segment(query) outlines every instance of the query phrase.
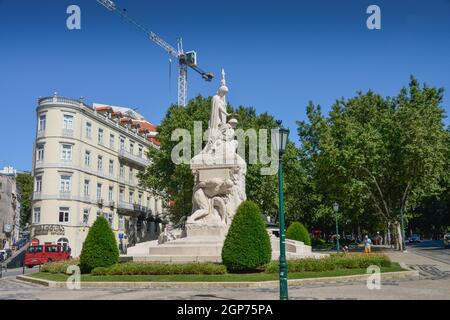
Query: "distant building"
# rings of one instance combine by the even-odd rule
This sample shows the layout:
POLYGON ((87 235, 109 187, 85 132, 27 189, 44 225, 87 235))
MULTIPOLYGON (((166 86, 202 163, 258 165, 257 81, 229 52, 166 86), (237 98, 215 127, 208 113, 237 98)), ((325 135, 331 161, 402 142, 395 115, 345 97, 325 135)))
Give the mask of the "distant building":
POLYGON ((70 246, 73 256, 78 256, 91 225, 101 214, 108 220, 115 235, 122 253, 127 245, 157 239, 165 224, 162 200, 154 191, 140 187, 138 176, 150 163, 146 155, 148 148, 159 148, 159 143, 156 139, 156 127, 133 109, 96 104, 89 106, 82 101, 56 96, 39 99, 37 110, 37 129, 33 163, 34 193, 33 197, 31 238, 34 243, 54 243, 70 246))
POLYGON ((11 248, 14 243, 19 239, 20 223, 20 197, 16 182, 17 170, 11 167, 6 167, 2 170, 0 170, 0 240, 0 249, 6 249, 11 248))

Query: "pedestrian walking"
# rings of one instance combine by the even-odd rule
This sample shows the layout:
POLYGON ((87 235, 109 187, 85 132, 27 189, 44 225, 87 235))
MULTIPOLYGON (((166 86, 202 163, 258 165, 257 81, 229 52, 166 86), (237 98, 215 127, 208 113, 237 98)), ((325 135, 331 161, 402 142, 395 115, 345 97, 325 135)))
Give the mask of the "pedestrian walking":
POLYGON ((366 254, 372 253, 371 252, 371 246, 372 242, 370 238, 366 235, 364 239, 364 250, 366 254))

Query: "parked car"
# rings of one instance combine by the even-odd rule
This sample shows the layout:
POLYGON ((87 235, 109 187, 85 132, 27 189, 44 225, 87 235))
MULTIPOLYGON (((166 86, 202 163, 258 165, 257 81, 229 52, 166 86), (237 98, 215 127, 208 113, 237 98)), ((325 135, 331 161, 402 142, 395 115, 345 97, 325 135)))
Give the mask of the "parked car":
POLYGON ((412 234, 408 239, 409 243, 421 242, 421 240, 420 235, 416 234, 412 234))
POLYGON ((70 258, 70 248, 65 248, 67 247, 61 245, 47 244, 43 244, 45 245, 30 246, 25 254, 25 265, 30 268, 36 265, 40 265, 49 262, 62 260, 66 260, 70 258))
POLYGON ((444 247, 446 248, 450 248, 450 232, 448 233, 446 233, 443 238, 444 247))

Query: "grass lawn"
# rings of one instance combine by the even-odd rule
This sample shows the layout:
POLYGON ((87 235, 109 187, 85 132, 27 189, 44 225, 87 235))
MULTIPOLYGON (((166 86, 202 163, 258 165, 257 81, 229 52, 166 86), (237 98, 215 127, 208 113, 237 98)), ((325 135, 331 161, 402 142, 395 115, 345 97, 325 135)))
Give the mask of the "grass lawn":
MULTIPOLYGON (((253 273, 251 274, 235 274, 213 275, 125 275, 103 276, 82 275, 81 282, 253 282, 278 280, 278 273, 253 273)), ((288 279, 294 279, 317 278, 366 274, 366 269, 345 269, 320 272, 314 272, 288 273, 288 279)), ((29 276, 36 278, 53 281, 66 281, 68 276, 64 274, 54 274, 41 272, 35 273, 29 276)), ((382 272, 388 272, 405 271, 396 263, 392 263, 391 267, 380 268, 382 272)))

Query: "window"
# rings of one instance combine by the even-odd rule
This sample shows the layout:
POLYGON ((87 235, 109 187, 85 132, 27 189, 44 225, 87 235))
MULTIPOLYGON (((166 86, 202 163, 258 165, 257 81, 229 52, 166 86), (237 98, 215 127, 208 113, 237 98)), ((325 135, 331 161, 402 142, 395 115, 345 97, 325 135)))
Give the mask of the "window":
POLYGON ((46 127, 46 115, 44 114, 39 116, 38 131, 41 132, 45 131, 46 127))
POLYGON ((43 161, 44 159, 44 145, 38 145, 37 148, 37 161, 43 161))
POLYGON ((89 151, 85 151, 84 163, 86 167, 90 167, 91 165, 91 152, 89 151))
POLYGON ((130 168, 129 171, 129 180, 130 184, 133 184, 134 182, 134 177, 133 168, 130 168))
POLYGON ((67 250, 69 246, 69 242, 67 238, 61 238, 57 240, 57 244, 62 246, 63 250, 66 251, 67 251, 67 250))
POLYGON ((149 208, 150 208, 150 198, 151 197, 147 196, 146 207, 149 208))
POLYGON ((119 216, 119 223, 118 228, 121 230, 123 230, 125 226, 125 220, 123 216, 119 216))
POLYGON ((96 213, 96 218, 100 217, 102 214, 102 213, 99 209, 96 213))
POLYGON ((125 138, 121 137, 120 138, 120 150, 124 150, 125 148, 125 138))
POLYGON ((130 142, 130 152, 133 156, 134 154, 134 143, 132 142, 130 142))
POLYGON ((142 145, 139 145, 138 150, 138 154, 139 158, 142 158, 143 156, 143 149, 142 145))
POLYGON ((113 198, 114 192, 114 187, 110 186, 109 188, 108 195, 108 199, 109 201, 113 201, 114 197, 113 198))
POLYGON ((98 183, 97 186, 97 199, 101 199, 102 197, 102 184, 98 183))
POLYGON ((91 139, 92 135, 92 124, 88 122, 86 124, 85 130, 86 138, 87 138, 91 139))
POLYGON ((71 176, 67 175, 61 175, 60 178, 60 192, 69 192, 70 190, 71 180, 71 176))
POLYGON ((134 198, 134 191, 130 191, 129 194, 129 203, 132 204, 133 204, 134 198))
POLYGON ((68 144, 64 144, 62 145, 61 156, 61 160, 65 162, 69 162, 72 161, 72 148, 73 146, 68 144))
POLYGON ((115 149, 115 136, 112 134, 110 134, 110 139, 109 144, 110 142, 110 147, 111 149, 115 149))
POLYGON ((98 161, 97 165, 98 171, 102 171, 103 166, 102 163, 103 158, 102 156, 98 156, 98 161))
POLYGON ((33 223, 37 224, 40 223, 41 212, 41 208, 40 207, 36 207, 35 209, 34 207, 33 216, 33 223))
POLYGON ((103 129, 99 128, 98 131, 98 143, 103 145, 104 143, 103 139, 104 137, 104 133, 103 129))
POLYGON ((158 202, 157 204, 158 201, 155 197, 154 204, 154 214, 157 214, 158 212, 158 202))
POLYGON ((119 176, 122 178, 124 178, 125 172, 125 168, 123 164, 120 164, 120 169, 119 176))
POLYGON ((63 129, 72 130, 73 130, 73 125, 74 117, 71 115, 63 115, 63 129))
POLYGON ((85 197, 89 197, 90 195, 90 182, 89 180, 85 180, 84 183, 84 195, 85 197))
POLYGON ((69 208, 67 207, 60 207, 59 210, 59 222, 62 223, 68 223, 69 221, 69 208))
POLYGON ((138 205, 141 206, 142 206, 142 195, 143 194, 139 193, 138 198, 138 205))
POLYGON ((83 217, 82 224, 85 226, 87 226, 89 222, 89 209, 84 209, 83 212, 83 217))
POLYGON ((107 213, 106 215, 106 219, 107 219, 110 226, 112 226, 113 222, 113 214, 111 213, 107 213))
POLYGON ((35 188, 34 192, 38 193, 42 192, 42 176, 37 176, 35 179, 35 188))
POLYGON ((124 202, 125 201, 124 194, 125 193, 124 189, 120 189, 119 196, 119 200, 120 202, 124 202))
POLYGON ((110 160, 109 163, 109 174, 112 175, 114 174, 114 160, 110 160))

